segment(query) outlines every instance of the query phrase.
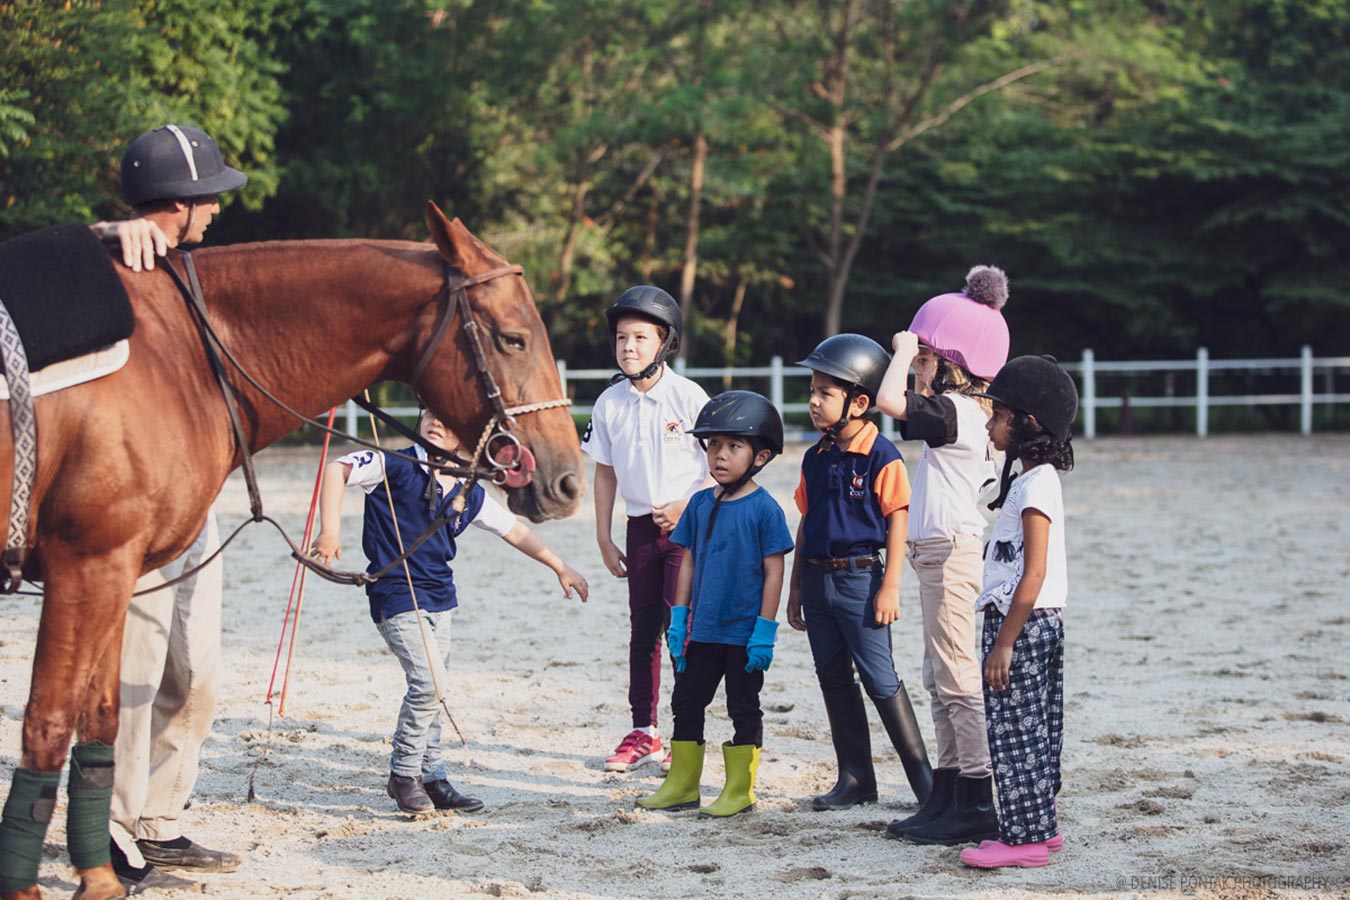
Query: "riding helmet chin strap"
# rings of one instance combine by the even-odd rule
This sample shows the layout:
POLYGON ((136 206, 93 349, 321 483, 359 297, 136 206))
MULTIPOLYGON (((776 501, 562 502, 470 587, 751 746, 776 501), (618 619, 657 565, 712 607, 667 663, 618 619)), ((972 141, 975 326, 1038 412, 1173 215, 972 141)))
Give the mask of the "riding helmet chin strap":
POLYGON ((752 463, 742 475, 730 484, 722 486, 721 494, 714 494, 714 500, 705 532, 705 539, 710 539, 717 514, 723 499, 727 496, 737 492, 766 466, 768 461, 762 465, 756 465, 752 463))
POLYGON ((857 396, 860 389, 856 384, 849 388, 843 407, 843 412, 840 419, 822 431, 827 446, 836 445, 839 441, 839 436, 842 431, 853 419, 849 412, 853 400, 857 396))
POLYGON ((610 385, 616 384, 626 379, 635 382, 646 380, 658 373, 672 350, 676 337, 673 330, 668 330, 667 336, 654 361, 637 374, 631 375, 621 372, 610 378, 610 385))

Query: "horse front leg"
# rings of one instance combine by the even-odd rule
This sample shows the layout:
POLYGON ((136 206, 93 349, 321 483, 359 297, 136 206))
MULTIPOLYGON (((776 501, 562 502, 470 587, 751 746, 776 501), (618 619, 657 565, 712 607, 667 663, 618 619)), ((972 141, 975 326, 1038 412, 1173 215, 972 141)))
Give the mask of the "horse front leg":
POLYGON ((125 548, 112 556, 88 557, 54 541, 43 547, 47 575, 28 705, 25 713, 22 754, 0 822, 0 892, 6 900, 41 896, 36 885, 42 846, 55 803, 58 782, 70 741, 78 725, 82 739, 72 754, 68 830, 71 859, 82 879, 77 898, 103 900, 124 895, 109 863, 108 817, 112 783, 112 746, 117 730, 120 635, 142 554, 125 548))

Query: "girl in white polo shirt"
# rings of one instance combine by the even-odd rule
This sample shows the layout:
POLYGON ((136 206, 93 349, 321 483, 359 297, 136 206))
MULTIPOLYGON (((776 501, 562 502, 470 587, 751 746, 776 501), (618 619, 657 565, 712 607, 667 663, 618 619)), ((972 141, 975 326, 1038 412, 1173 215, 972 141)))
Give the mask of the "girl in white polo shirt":
POLYGON ((596 462, 594 486, 597 540, 606 567, 615 577, 627 579, 630 611, 629 688, 632 728, 604 764, 605 771, 625 772, 658 759, 669 768, 669 754, 665 752, 656 726, 662 661, 661 636, 668 624, 684 550, 669 539, 689 498, 709 482, 706 455, 696 439, 688 434, 709 397, 699 386, 665 366, 665 359, 679 348, 682 320, 678 305, 667 292, 651 285, 629 288, 607 312, 611 342, 622 374, 598 397, 581 446, 596 462), (624 550, 618 547, 611 534, 615 496, 622 496, 628 518, 624 550))
POLYGON ((894 335, 894 355, 878 395, 878 408, 897 419, 902 437, 925 443, 913 485, 908 530, 909 559, 918 576, 924 635, 923 681, 930 693, 937 754, 930 797, 916 814, 888 825, 887 835, 919 843, 948 845, 992 838, 996 831, 980 669, 976 651, 975 601, 980 589, 982 536, 987 523, 979 507, 980 494, 995 480, 996 470, 985 427, 989 417, 989 404, 974 397, 1006 362, 1010 338, 1001 311, 1007 297, 1007 277, 997 268, 979 265, 968 272, 964 292, 939 295, 922 304, 908 331, 894 335), (911 364, 915 372, 915 389, 905 390, 911 364))
POLYGON ((1071 378, 1049 357, 1022 356, 1007 363, 984 394, 995 405, 988 429, 994 447, 1021 461, 1021 473, 1014 481, 1006 464, 995 506, 1001 506, 986 553, 983 589, 976 606, 984 611, 982 646, 987 728, 999 798, 998 838, 961 852, 964 864, 983 868, 1043 866, 1064 844, 1058 826, 1055 798, 1061 786, 1060 755, 1063 743, 1063 610, 1068 592, 1064 512, 1059 472, 1073 469, 1070 429, 1077 412, 1077 391, 1071 378))

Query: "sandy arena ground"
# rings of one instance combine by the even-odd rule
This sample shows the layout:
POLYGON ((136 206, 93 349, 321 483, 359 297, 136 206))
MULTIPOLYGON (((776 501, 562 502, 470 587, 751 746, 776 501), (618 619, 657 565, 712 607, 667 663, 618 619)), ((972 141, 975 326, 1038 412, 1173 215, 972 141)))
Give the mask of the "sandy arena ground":
MULTIPOLYGON (((1102 440, 1078 444, 1079 469, 1066 478, 1071 578, 1062 823, 1067 845, 1044 869, 987 873, 962 868, 955 848, 920 848, 882 839, 886 822, 912 812, 912 797, 875 717, 872 736, 883 802, 844 813, 814 813, 808 799, 832 784, 833 754, 805 637, 784 626, 763 696, 767 718, 757 811, 726 822, 634 811, 632 798, 660 784, 655 765, 630 775, 603 774, 600 762, 628 729, 625 590, 603 570, 594 542, 590 497, 574 519, 540 526, 539 533, 593 581, 590 604, 562 600, 553 575, 487 533, 470 530, 455 568, 461 596, 449 703, 469 745, 448 751, 453 780, 487 801, 485 813, 414 820, 397 812, 385 795, 390 733, 403 687, 400 670, 370 622, 363 593, 310 579, 286 718, 274 721, 268 750, 267 687, 294 565, 268 527, 250 526, 225 555, 225 688, 185 832, 205 845, 236 851, 246 860, 238 873, 202 877, 204 892, 219 898, 417 898, 532 896, 544 898, 1009 898, 1051 894, 1103 897, 1345 897, 1350 889, 1350 666, 1347 662, 1350 566, 1350 436, 1102 440)), ((17 758, 39 602, 23 597, 0 601, 0 791, 17 758)), ((299 538, 317 463, 317 451, 283 450, 260 458, 266 508, 299 538)), ((928 699, 920 684, 919 620, 914 575, 907 570, 894 655, 931 743, 928 699)), ((63 805, 52 823, 40 882, 49 895, 68 896, 76 887, 64 852, 63 805)), ((802 446, 770 465, 764 482, 789 511, 802 446)), ((235 476, 218 505, 225 532, 248 514, 242 480, 235 476)), ((360 498, 348 493, 345 563, 359 568, 360 498)), ((714 748, 731 733, 720 697, 710 712, 708 738, 714 748)), ((705 802, 721 789, 721 758, 711 751, 703 779, 705 802)))

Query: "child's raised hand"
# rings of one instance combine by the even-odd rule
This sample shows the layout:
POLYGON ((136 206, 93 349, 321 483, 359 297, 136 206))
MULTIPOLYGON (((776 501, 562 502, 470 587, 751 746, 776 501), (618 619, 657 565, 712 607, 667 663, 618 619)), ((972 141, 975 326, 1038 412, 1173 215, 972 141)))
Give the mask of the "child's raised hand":
POLYGON ((892 345, 895 356, 911 359, 918 353, 919 338, 914 333, 907 331, 900 331, 893 336, 892 345))
POLYGON ((320 531, 309 553, 321 562, 327 564, 334 559, 341 559, 340 536, 324 531, 320 531))
POLYGON ((557 575, 566 597, 571 598, 574 588, 582 603, 587 602, 589 594, 589 587, 587 579, 569 565, 564 563, 563 571, 557 575))
POLYGON ((1013 652, 1011 647, 1002 647, 996 643, 994 647, 986 657, 984 668, 984 679, 992 690, 1001 691, 1007 688, 1010 682, 1010 669, 1013 652))

